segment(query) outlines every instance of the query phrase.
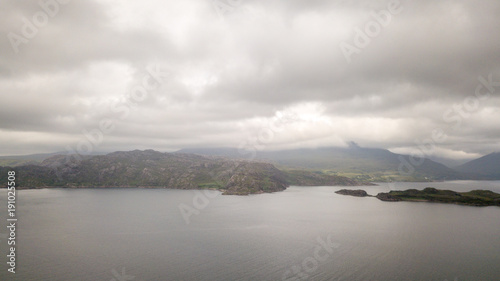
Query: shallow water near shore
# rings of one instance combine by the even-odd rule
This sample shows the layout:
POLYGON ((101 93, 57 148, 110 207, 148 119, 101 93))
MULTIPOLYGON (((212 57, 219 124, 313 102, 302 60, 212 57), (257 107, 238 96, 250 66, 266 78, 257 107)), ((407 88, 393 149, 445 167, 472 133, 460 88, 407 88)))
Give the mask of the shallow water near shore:
MULTIPOLYGON (((498 280, 500 273, 500 207, 476 207, 448 204, 405 202, 382 202, 375 198, 361 198, 339 195, 333 192, 345 187, 325 187, 291 187, 282 192, 247 196, 223 196, 217 192, 205 193, 193 190, 144 189, 50 189, 17 191, 18 227, 16 231, 17 255, 16 274, 8 273, 6 263, 2 262, 0 280, 264 280, 498 280)), ((346 187, 351 189, 363 189, 372 195, 391 190, 422 189, 428 186, 459 191, 486 189, 500 193, 500 181, 454 181, 433 183, 381 183, 377 186, 346 187)), ((3 235, 0 240, 1 257, 6 262, 7 244, 3 235)), ((6 210, 6 189, 1 194, 1 208, 6 210)), ((2 220, 6 223, 5 212, 1 212, 2 220)), ((4 226, 0 234, 6 234, 4 226)))

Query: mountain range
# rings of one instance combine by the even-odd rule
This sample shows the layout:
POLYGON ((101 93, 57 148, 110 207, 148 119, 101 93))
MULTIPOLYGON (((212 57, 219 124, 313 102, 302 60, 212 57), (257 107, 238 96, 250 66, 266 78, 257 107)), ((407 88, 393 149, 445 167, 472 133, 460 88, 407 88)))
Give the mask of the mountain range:
POLYGON ((385 149, 361 147, 357 145, 351 145, 347 148, 331 147, 274 151, 260 151, 253 153, 232 148, 205 148, 183 149, 178 152, 203 155, 218 155, 235 159, 241 159, 250 158, 275 164, 281 168, 293 168, 313 170, 320 170, 326 173, 332 173, 345 176, 364 181, 423 181, 477 179, 500 179, 498 171, 500 166, 500 154, 496 153, 468 162, 458 167, 450 167, 427 158, 415 157, 391 152, 385 149))
POLYGON ((449 167, 429 159, 393 153, 388 150, 375 148, 365 148, 355 145, 346 148, 330 147, 307 149, 296 149, 277 151, 249 151, 232 148, 204 148, 184 149, 171 153, 164 153, 152 150, 120 152, 115 152, 104 155, 95 155, 81 156, 58 153, 0 157, 0 180, 5 181, 6 171, 12 169, 18 172, 18 186, 32 188, 50 186, 81 187, 122 187, 127 186, 162 187, 188 189, 207 188, 222 190, 226 194, 247 194, 280 191, 291 185, 361 185, 370 182, 397 181, 430 181, 472 179, 496 180, 500 179, 500 153, 493 153, 456 167, 449 167))

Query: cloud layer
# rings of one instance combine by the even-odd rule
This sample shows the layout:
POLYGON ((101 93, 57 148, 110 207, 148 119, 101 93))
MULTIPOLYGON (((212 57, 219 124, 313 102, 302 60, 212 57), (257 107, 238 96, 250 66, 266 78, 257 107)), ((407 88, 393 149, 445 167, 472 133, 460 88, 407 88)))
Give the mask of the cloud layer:
POLYGON ((345 146, 351 139, 363 146, 381 147, 404 153, 418 152, 452 158, 470 158, 500 150, 500 36, 499 1, 402 1, 290 1, 222 0, 64 1, 60 0, 24 1, 7 0, 0 3, 0 101, 3 106, 0 112, 0 154, 7 155, 68 150, 105 151, 150 148, 167 151, 184 147, 233 146, 267 149, 324 146, 345 146))

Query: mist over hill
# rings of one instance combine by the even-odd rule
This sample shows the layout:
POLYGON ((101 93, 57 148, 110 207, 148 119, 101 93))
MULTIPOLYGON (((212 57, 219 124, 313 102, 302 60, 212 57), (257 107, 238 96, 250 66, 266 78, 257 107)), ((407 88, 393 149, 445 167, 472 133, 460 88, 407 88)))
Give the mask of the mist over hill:
POLYGON ((480 178, 495 179, 500 179, 500 152, 496 152, 484 156, 474 160, 468 162, 455 168, 457 170, 464 173, 479 175, 480 178))
POLYGON ((276 151, 263 151, 253 152, 231 148, 205 148, 183 149, 178 152, 214 156, 218 155, 235 159, 255 159, 275 164, 279 167, 329 171, 355 177, 359 179, 374 181, 399 180, 410 181, 451 180, 466 178, 463 174, 444 165, 426 158, 415 157, 393 153, 386 149, 366 148, 351 144, 348 148, 332 147, 325 147, 312 149, 308 148, 276 151))

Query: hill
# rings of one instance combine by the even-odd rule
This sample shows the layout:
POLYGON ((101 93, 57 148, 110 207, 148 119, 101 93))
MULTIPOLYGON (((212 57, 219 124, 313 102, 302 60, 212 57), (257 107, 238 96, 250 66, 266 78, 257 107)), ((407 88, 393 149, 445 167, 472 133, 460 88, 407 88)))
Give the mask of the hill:
MULTIPOLYGON (((12 167, 24 165, 37 165, 41 163, 42 161, 55 155, 67 154, 64 152, 56 152, 54 153, 42 153, 36 154, 20 155, 4 156, 0 156, 0 166, 10 166, 12 167)), ((105 153, 103 153, 95 152, 91 154, 94 155, 101 155, 105 153)))
POLYGON ((63 155, 53 156, 45 160, 39 165, 25 165, 12 168, 8 167, 0 168, 0 180, 6 181, 7 170, 16 170, 19 187, 24 188, 53 187, 157 187, 187 189, 205 189, 209 188, 221 190, 226 194, 247 194, 282 191, 291 184, 312 185, 359 185, 359 182, 343 177, 305 171, 281 171, 271 164, 266 163, 180 153, 163 153, 151 150, 142 151, 137 150, 126 152, 115 152, 105 155, 87 156, 78 161, 72 161, 71 156, 63 155))
POLYGON ((455 168, 458 171, 465 173, 478 175, 479 178, 500 180, 500 152, 495 152, 497 153, 492 153, 479 158, 468 162, 455 168))

